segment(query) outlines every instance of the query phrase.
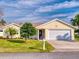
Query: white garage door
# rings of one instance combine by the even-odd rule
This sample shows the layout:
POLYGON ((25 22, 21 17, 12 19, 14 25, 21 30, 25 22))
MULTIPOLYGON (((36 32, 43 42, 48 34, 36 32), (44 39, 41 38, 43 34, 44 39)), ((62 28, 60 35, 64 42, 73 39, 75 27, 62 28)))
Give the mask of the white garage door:
POLYGON ((49 35, 48 33, 48 39, 51 40, 71 40, 71 34, 70 30, 48 30, 49 35))

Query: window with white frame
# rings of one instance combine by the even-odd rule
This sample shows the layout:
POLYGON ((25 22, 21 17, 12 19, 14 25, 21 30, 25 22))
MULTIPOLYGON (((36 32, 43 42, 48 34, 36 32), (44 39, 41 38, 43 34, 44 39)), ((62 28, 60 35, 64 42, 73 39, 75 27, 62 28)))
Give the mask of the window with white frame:
POLYGON ((0 29, 0 32, 3 32, 3 29, 0 29))

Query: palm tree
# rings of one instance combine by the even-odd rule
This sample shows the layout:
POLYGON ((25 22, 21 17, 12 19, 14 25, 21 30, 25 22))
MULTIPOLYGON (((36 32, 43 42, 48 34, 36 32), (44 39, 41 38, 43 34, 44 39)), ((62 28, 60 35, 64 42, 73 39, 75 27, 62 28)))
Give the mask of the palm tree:
POLYGON ((9 29, 8 27, 5 31, 6 35, 10 38, 12 39, 15 34, 17 34, 17 30, 11 27, 9 29))
POLYGON ((7 22, 3 19, 0 20, 0 25, 5 25, 6 23, 7 22))

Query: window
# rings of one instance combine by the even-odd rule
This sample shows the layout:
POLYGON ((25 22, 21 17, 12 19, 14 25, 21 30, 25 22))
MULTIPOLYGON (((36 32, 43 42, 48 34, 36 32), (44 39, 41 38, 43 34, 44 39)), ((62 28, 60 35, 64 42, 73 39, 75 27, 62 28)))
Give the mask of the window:
POLYGON ((2 28, 1 30, 0 28, 0 32, 3 32, 2 28))

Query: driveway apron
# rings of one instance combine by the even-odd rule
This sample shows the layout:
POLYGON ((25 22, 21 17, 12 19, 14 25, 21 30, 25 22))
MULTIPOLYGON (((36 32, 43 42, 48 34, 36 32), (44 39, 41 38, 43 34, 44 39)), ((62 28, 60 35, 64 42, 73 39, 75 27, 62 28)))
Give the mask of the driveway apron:
POLYGON ((79 42, 75 42, 65 41, 54 41, 52 40, 47 42, 50 42, 48 43, 55 47, 55 52, 64 52, 75 51, 79 51, 79 42))

